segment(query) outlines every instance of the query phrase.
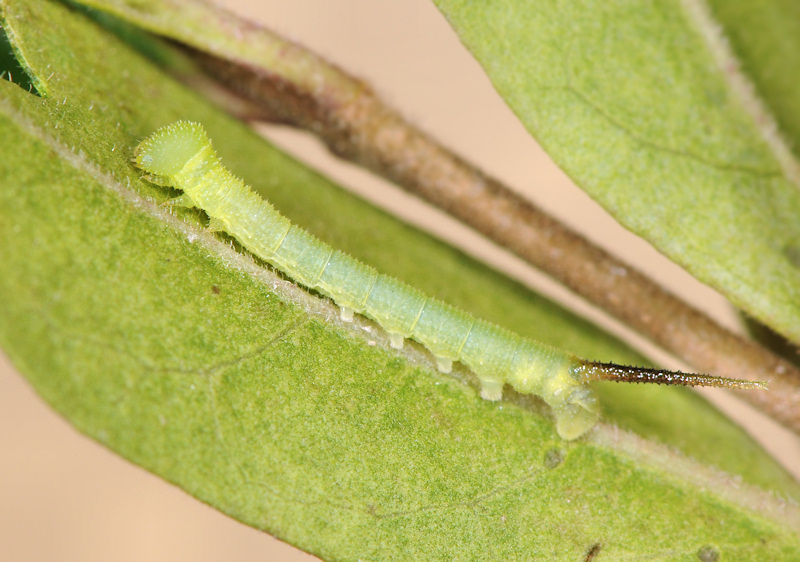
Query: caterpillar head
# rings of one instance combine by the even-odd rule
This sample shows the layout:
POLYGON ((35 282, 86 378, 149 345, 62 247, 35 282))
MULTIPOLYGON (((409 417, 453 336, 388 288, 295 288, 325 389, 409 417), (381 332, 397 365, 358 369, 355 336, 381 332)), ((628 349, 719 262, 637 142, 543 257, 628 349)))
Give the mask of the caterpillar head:
POLYGON ((134 161, 135 165, 153 176, 161 178, 170 178, 182 170, 189 160, 202 150, 210 146, 210 141, 203 127, 197 123, 186 121, 180 121, 161 128, 139 144, 134 152, 134 161))

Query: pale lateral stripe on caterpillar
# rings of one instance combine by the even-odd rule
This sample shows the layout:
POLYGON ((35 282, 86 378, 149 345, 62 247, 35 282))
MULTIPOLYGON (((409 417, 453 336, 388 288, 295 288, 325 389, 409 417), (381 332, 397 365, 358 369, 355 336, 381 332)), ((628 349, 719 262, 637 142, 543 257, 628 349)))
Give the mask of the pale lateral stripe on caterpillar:
POLYGON ((147 179, 160 185, 171 186, 184 192, 174 203, 202 209, 209 215, 211 229, 227 232, 252 253, 276 267, 298 283, 327 295, 340 307, 343 319, 352 319, 353 311, 371 318, 390 334, 392 345, 399 348, 407 337, 422 343, 436 358, 441 371, 448 372, 453 361, 460 361, 475 373, 482 387, 481 396, 489 400, 501 399, 503 385, 507 383, 520 393, 532 393, 542 398, 553 410, 559 435, 565 439, 575 439, 590 429, 599 418, 599 405, 596 396, 586 383, 591 380, 609 380, 750 388, 764 388, 762 383, 702 375, 630 367, 586 361, 520 336, 435 299, 336 250, 289 221, 221 164, 203 127, 195 123, 181 121, 162 128, 138 145, 133 162, 148 174, 147 179))

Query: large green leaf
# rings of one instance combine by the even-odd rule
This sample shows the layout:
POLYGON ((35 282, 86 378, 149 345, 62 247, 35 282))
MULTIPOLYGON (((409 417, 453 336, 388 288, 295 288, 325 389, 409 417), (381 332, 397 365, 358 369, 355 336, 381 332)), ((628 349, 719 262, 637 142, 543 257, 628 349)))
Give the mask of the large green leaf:
MULTIPOLYGON (((477 3, 464 0, 435 0, 463 41, 481 63, 501 95, 562 169, 625 225, 750 314, 795 341, 800 343, 800 267, 797 257, 800 240, 800 177, 794 157, 779 140, 750 96, 718 31, 699 2, 562 1, 477 3)), ((736 43, 747 55, 747 69, 764 68, 753 75, 770 77, 768 100, 796 146, 800 108, 796 77, 800 68, 800 34, 796 33, 798 9, 796 1, 758 2, 738 0, 715 2, 727 25, 736 28, 736 43), (759 13, 754 25, 748 14, 759 13)))
POLYGON ((604 426, 577 444, 560 441, 535 401, 485 402, 464 381, 436 374, 426 353, 412 346, 403 354, 390 349, 382 332, 373 324, 340 325, 334 307, 256 264, 221 237, 204 231, 201 213, 185 210, 175 217, 158 204, 170 195, 143 181, 128 162, 137 140, 161 125, 183 117, 204 122, 228 164, 292 218, 341 248, 432 293, 526 334, 586 355, 635 363, 640 358, 597 330, 460 254, 368 207, 282 154, 168 78, 77 13, 42 0, 3 3, 3 27, 42 98, 0 80, 0 262, 0 344, 40 394, 81 431, 228 514, 321 556, 332 558, 527 558, 533 555, 578 558, 600 542, 605 555, 691 556, 700 550, 771 558, 800 553, 797 510, 752 486, 756 484, 800 498, 796 485, 738 430, 691 393, 608 385, 602 389, 607 412, 626 426, 679 446, 696 458, 742 476, 745 485, 662 446, 604 426))

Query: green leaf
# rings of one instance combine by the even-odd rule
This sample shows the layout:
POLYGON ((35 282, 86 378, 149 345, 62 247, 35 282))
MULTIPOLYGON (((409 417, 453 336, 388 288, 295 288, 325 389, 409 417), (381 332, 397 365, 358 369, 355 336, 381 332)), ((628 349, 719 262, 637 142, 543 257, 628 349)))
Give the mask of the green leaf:
POLYGON ((769 2, 757 2, 718 0, 711 0, 709 4, 713 16, 722 27, 734 53, 740 62, 742 70, 757 88, 757 93, 764 101, 792 146, 800 139, 800 104, 798 100, 797 74, 800 69, 800 4, 791 0, 773 0, 769 2))
MULTIPOLYGON (((748 88, 715 25, 700 2, 571 2, 541 1, 534 7, 523 1, 480 3, 459 0, 435 1, 512 109, 563 170, 622 223, 700 279, 719 290, 744 311, 793 340, 800 343, 800 245, 800 173, 795 157, 775 134, 748 88)), ((756 69, 757 86, 771 79, 766 98, 795 146, 800 112, 795 75, 800 67, 800 36, 797 32, 797 4, 789 1, 766 3, 738 0, 713 3, 726 26, 736 27, 734 45, 746 55, 746 70, 756 69), (754 25, 749 13, 760 13, 754 25)))
POLYGON ((796 484, 751 441, 698 398, 688 392, 607 385, 602 389, 607 410, 626 426, 680 447, 696 458, 741 476, 744 484, 658 444, 605 425, 577 444, 559 441, 545 412, 535 400, 512 399, 497 405, 480 399, 462 369, 457 380, 437 374, 428 355, 414 345, 402 353, 391 350, 379 329, 366 321, 342 326, 333 305, 298 288, 241 253, 231 241, 203 230, 203 214, 186 210, 173 217, 160 203, 172 195, 143 181, 128 161, 139 138, 180 117, 204 122, 225 162, 293 219, 335 245, 434 294, 523 333, 586 355, 629 362, 642 360, 609 337, 459 253, 361 203, 281 153, 177 83, 80 15, 58 4, 31 0, 3 3, 2 25, 43 98, 0 80, 0 242, 0 344, 40 394, 82 432, 229 515, 325 558, 580 558, 599 543, 605 556, 694 556, 701 548, 739 558, 796 556, 800 552, 799 511, 753 485, 800 497, 796 484))

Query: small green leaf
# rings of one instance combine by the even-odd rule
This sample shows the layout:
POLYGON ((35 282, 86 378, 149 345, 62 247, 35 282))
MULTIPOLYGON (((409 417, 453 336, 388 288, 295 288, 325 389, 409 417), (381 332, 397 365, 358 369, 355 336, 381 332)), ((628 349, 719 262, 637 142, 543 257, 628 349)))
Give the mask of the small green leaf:
MULTIPOLYGON (((525 126, 538 139, 561 168, 626 227, 640 235, 701 280, 719 290, 744 311, 793 340, 800 343, 800 220, 800 177, 795 157, 781 144, 740 81, 735 60, 727 55, 724 41, 700 2, 571 2, 541 1, 534 7, 524 1, 478 3, 461 0, 435 0, 437 4, 525 126)), ((797 4, 785 0, 766 7, 744 0, 714 3, 727 26, 737 26, 735 45, 746 49, 746 69, 760 68, 754 75, 772 76, 767 98, 795 145, 800 105, 795 78, 799 70, 800 34, 796 33, 797 4), (747 14, 767 8, 755 27, 747 14)))
POLYGON ((743 484, 667 448, 605 426, 583 442, 559 441, 541 407, 532 401, 483 402, 465 382, 436 374, 427 356, 413 346, 403 355, 388 348, 374 324, 340 325, 334 306, 280 278, 238 251, 228 240, 203 230, 203 214, 188 210, 174 217, 160 204, 172 195, 141 180, 129 161, 134 145, 157 127, 182 117, 204 122, 227 164, 296 221, 337 246, 432 293, 526 334, 595 357, 632 361, 641 360, 611 338, 453 250, 363 204, 279 152, 169 78, 79 14, 43 0, 5 1, 2 17, 29 74, 41 81, 44 99, 0 80, 0 139, 6 155, 0 161, 0 344, 38 392, 82 432, 235 518, 326 558, 583 558, 598 542, 609 559, 625 556, 689 557, 706 548, 738 558, 778 558, 800 554, 797 509, 751 486, 756 484, 800 498, 796 484, 743 434, 691 393, 651 389, 630 397, 637 387, 607 386, 607 408, 632 427, 671 443, 675 426, 685 452, 743 477, 743 484))

